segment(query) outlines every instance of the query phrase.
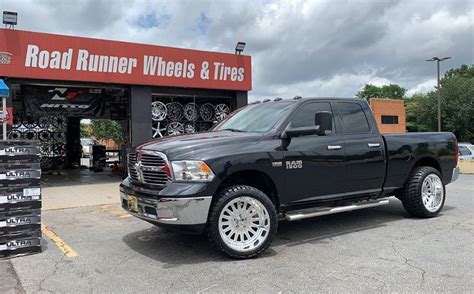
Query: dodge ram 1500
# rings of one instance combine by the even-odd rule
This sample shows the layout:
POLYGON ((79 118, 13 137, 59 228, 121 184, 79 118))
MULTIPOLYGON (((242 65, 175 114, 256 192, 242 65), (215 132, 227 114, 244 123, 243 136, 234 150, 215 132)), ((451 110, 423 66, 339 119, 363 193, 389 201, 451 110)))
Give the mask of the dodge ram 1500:
POLYGON ((445 185, 456 180, 459 173, 457 166, 458 153, 456 137, 451 133, 413 133, 381 135, 367 101, 358 99, 324 98, 309 98, 272 101, 250 104, 234 112, 208 132, 167 137, 151 141, 136 147, 128 156, 128 176, 120 186, 122 205, 132 215, 156 225, 207 234, 211 243, 219 250, 235 258, 249 258, 259 254, 269 247, 277 231, 278 221, 283 218, 289 221, 387 204, 391 195, 397 197, 410 215, 417 217, 434 217, 442 210, 446 195, 445 185))

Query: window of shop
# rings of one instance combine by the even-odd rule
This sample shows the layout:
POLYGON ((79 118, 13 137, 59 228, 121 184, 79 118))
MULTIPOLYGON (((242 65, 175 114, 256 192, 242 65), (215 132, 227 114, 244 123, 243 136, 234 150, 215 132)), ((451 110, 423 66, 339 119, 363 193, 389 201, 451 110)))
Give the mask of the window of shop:
POLYGON ((166 136, 208 131, 215 123, 224 119, 229 113, 235 109, 235 104, 232 97, 221 96, 223 97, 188 95, 167 95, 153 94, 152 99, 151 111, 152 121, 152 132, 153 138, 158 138, 166 136))
POLYGON ((383 115, 382 114, 381 119, 382 124, 398 124, 398 116, 393 116, 383 115))

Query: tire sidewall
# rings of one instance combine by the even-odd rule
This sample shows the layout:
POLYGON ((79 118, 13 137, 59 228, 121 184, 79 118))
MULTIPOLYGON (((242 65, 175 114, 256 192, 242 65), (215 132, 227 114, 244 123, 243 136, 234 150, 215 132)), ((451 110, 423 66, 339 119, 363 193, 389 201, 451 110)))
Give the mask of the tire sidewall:
POLYGON ((219 197, 214 204, 209 220, 208 229, 210 234, 212 234, 213 240, 219 248, 227 254, 235 258, 246 258, 256 256, 265 250, 270 244, 276 234, 278 225, 275 207, 271 201, 264 193, 257 189, 252 187, 238 185, 240 186, 233 186, 226 189, 219 193, 219 197), (225 243, 220 234, 219 229, 219 218, 222 211, 230 201, 242 197, 250 197, 259 201, 267 210, 270 222, 270 228, 266 239, 257 247, 249 251, 238 251, 231 248, 225 243))

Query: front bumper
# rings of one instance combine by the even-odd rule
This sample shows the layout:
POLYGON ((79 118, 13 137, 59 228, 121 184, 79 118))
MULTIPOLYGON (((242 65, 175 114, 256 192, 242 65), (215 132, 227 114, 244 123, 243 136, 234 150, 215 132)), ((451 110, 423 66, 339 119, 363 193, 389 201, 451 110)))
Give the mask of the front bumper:
POLYGON ((451 183, 457 180, 459 176, 460 172, 460 170, 458 166, 453 169, 452 177, 450 183, 451 183))
POLYGON ((127 212, 141 219, 157 224, 185 226, 202 225, 206 223, 212 199, 212 196, 191 197, 183 198, 173 198, 169 197, 165 198, 148 198, 127 194, 122 189, 120 193, 122 206, 127 212))

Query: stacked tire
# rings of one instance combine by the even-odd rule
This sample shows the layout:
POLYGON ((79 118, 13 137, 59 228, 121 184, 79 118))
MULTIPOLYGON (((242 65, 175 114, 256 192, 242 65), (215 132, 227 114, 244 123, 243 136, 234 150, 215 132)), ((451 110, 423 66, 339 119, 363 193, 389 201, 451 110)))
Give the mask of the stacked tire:
POLYGON ((33 141, 0 141, 0 257, 9 257, 33 253, 41 251, 41 195, 40 180, 41 176, 40 159, 40 153, 38 143, 33 141))

